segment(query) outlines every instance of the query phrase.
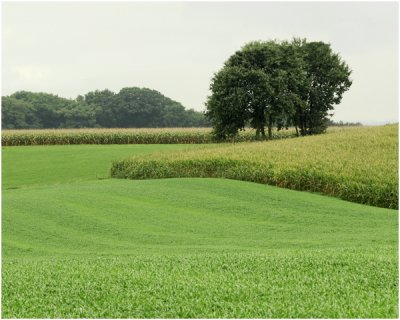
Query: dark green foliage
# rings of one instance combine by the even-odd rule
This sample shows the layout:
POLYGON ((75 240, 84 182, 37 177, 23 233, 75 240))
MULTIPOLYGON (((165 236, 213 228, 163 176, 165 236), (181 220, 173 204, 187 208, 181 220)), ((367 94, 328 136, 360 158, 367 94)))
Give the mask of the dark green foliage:
MULTIPOLYGON (((165 120, 163 121, 167 121, 168 119, 167 115, 169 114, 175 117, 177 121, 173 122, 175 127, 211 127, 210 122, 206 118, 204 112, 198 112, 193 109, 185 110, 184 113, 184 117, 178 118, 179 112, 174 114, 174 109, 183 112, 182 107, 175 104, 169 108, 165 110, 166 112, 164 116, 165 120)), ((165 123, 166 128, 168 123, 165 123)), ((167 126, 172 126, 170 121, 171 124, 167 126)))
POLYGON ((83 101, 88 105, 93 107, 95 111, 95 115, 96 123, 101 127, 117 127, 117 123, 114 115, 113 108, 115 105, 115 93, 111 92, 112 91, 106 89, 101 91, 95 90, 97 91, 87 93, 84 97, 78 96, 77 101, 83 101))
MULTIPOLYGON (((15 93, 9 96, 23 102, 28 103, 32 106, 33 113, 39 121, 39 128, 55 128, 62 127, 64 120, 64 110, 71 108, 70 103, 71 105, 72 101, 64 98, 61 98, 56 95, 44 93, 36 93, 24 91, 20 91, 15 93)), ((2 124, 7 125, 7 122, 2 124)))
POLYGON ((34 108, 30 103, 11 97, 2 97, 2 128, 6 129, 37 128, 40 127, 39 119, 36 117, 34 108))
POLYGON ((104 127, 108 128, 115 127, 125 128, 160 127, 205 127, 209 125, 203 113, 185 109, 181 104, 166 97, 157 91, 144 88, 125 88, 116 94, 108 90, 90 92, 73 100, 62 98, 52 94, 21 91, 15 93, 9 97, 2 97, 2 124, 4 129, 39 128, 85 128, 104 127))
POLYGON ((207 102, 207 116, 213 124, 216 137, 222 139, 233 136, 247 124, 256 129, 256 137, 267 138, 263 128, 268 127, 268 136, 270 139, 273 126, 280 130, 293 125, 303 135, 320 133, 324 132, 327 126, 329 111, 333 109, 333 105, 340 103, 343 94, 351 85, 349 78, 351 72, 347 65, 340 59, 339 55, 332 52, 330 45, 320 42, 313 42, 307 43, 306 40, 295 39, 291 42, 279 42, 275 41, 261 42, 251 42, 238 51, 226 61, 223 68, 214 76, 210 88, 212 93, 207 102))
POLYGON ((207 115, 214 123, 214 132, 217 139, 223 139, 235 137, 239 130, 243 130, 250 118, 252 127, 257 130, 257 137, 261 132, 263 137, 265 136, 264 130, 266 119, 264 106, 268 105, 271 91, 266 74, 258 70, 246 69, 247 68, 233 66, 225 68, 215 76, 211 89, 213 94, 209 99, 207 103, 208 110, 207 115))
POLYGON ((349 127, 362 126, 362 123, 358 122, 345 122, 341 121, 335 122, 330 119, 327 121, 327 125, 331 127, 349 127))
POLYGON ((348 66, 341 59, 338 54, 332 52, 330 45, 322 42, 313 42, 309 43, 302 41, 301 48, 304 55, 306 76, 306 85, 300 92, 301 99, 306 102, 303 108, 296 108, 295 115, 295 124, 299 127, 302 134, 314 134, 324 132, 327 126, 329 111, 333 110, 333 106, 340 103, 344 92, 348 90, 352 83, 349 78, 351 72, 348 66))
POLYGON ((117 122, 121 124, 121 127, 144 127, 149 123, 148 127, 155 127, 156 118, 160 118, 160 114, 162 106, 162 102, 159 95, 153 95, 151 90, 147 89, 131 88, 122 88, 116 98, 117 102, 115 105, 117 110, 114 112, 117 122))

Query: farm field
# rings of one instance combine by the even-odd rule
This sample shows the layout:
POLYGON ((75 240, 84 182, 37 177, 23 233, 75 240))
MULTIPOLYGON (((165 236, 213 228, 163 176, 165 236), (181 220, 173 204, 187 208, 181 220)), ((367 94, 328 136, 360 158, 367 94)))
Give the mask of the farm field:
MULTIPOLYGON (((7 130, 2 130, 2 146, 8 146, 35 145, 59 145, 82 144, 200 144, 213 142, 212 132, 212 128, 114 128, 100 128, 96 129, 39 129, 31 130, 27 129, 7 130)), ((239 133, 238 137, 234 138, 236 142, 255 141, 255 133, 253 129, 249 129, 239 133)), ((295 137, 295 129, 288 129, 290 130, 273 131, 272 139, 281 139, 295 137)))
MULTIPOLYGON (((193 177, 149 180, 109 179, 111 162, 133 155, 144 161, 190 154, 214 153, 221 149, 246 146, 239 144, 230 147, 222 145, 107 145, 3 147, 2 235, 2 318, 169 318, 220 318, 398 318, 398 210, 367 206, 317 194, 284 189, 251 182, 193 177)), ((393 157, 392 148, 387 146, 382 163, 393 157)), ((375 136, 382 142, 388 133, 375 136)))
POLYGON ((231 144, 225 144, 215 148, 173 153, 157 153, 147 156, 140 155, 114 162, 111 173, 112 177, 139 179, 181 177, 216 177, 250 181, 301 190, 319 192, 355 202, 394 209, 398 209, 398 124, 377 127, 336 128, 323 135, 319 135, 274 141, 231 144))
POLYGON ((19 188, 26 186, 45 184, 56 184, 76 181, 101 179, 108 178, 112 161, 118 159, 137 154, 145 155, 156 151, 166 152, 194 148, 213 147, 206 145, 148 145, 82 145, 50 146, 27 146, 4 148, 2 150, 2 161, 4 169, 2 175, 2 189, 19 188))

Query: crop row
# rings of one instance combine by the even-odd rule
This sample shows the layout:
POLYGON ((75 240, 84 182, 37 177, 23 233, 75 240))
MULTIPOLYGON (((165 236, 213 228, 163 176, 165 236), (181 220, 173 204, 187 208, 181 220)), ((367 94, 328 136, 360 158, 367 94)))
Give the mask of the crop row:
POLYGON ((111 177, 136 179, 182 177, 215 177, 241 180, 273 185, 299 190, 318 192, 359 203, 388 208, 398 208, 398 125, 384 126, 386 127, 339 129, 324 135, 277 141, 233 144, 199 150, 190 150, 185 152, 164 154, 160 153, 151 155, 134 157, 114 162, 111 171, 111 177))
MULTIPOLYGON (((42 130, 2 130, 2 146, 37 145, 59 145, 82 144, 200 144, 213 142, 213 139, 210 128, 153 128, 147 129, 64 129, 42 130)), ((247 130, 240 133, 235 142, 251 141, 255 140, 255 135, 253 130, 247 130)), ((295 134, 293 130, 274 131, 273 139, 277 139, 293 137, 295 134)))

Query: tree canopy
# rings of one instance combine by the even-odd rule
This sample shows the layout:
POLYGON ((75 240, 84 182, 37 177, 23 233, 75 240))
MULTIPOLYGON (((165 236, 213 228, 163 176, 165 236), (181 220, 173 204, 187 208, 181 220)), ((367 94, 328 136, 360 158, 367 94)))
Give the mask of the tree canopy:
POLYGON ((53 94, 22 91, 17 92, 9 96, 2 96, 2 129, 45 128, 65 128, 120 127, 126 128, 133 127, 137 128, 144 127, 201 127, 210 126, 203 113, 185 109, 182 104, 171 99, 154 90, 143 88, 132 87, 122 89, 117 93, 107 90, 89 92, 84 95, 80 95, 75 99, 66 99, 53 94))
POLYGON ((234 53, 225 63, 222 69, 213 76, 210 88, 212 93, 208 98, 206 115, 212 123, 216 137, 222 139, 236 135, 238 131, 250 126, 256 130, 256 135, 260 138, 266 138, 265 127, 267 127, 270 138, 273 126, 279 130, 293 125, 301 135, 321 133, 327 128, 330 112, 336 104, 340 103, 343 93, 348 90, 351 85, 350 75, 351 71, 339 55, 332 51, 330 45, 322 42, 308 42, 304 39, 294 39, 290 42, 284 41, 251 42, 247 44, 240 50, 234 53))

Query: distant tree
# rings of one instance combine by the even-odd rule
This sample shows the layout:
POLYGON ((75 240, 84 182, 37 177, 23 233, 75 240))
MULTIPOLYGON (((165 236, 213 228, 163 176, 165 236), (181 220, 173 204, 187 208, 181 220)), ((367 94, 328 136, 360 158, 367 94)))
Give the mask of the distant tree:
POLYGON ((145 88, 123 88, 115 97, 115 101, 114 110, 117 123, 122 127, 173 127, 196 126, 202 126, 207 123, 206 119, 202 113, 191 110, 187 110, 179 103, 163 95, 157 91, 145 88))
MULTIPOLYGON (((183 119, 184 119, 182 124, 180 125, 174 125, 177 127, 210 127, 211 125, 207 118, 205 116, 203 112, 199 112, 194 110, 195 109, 188 109, 190 110, 185 110, 185 113, 183 119)), ((180 124, 180 120, 176 123, 180 124)))
POLYGON ((11 97, 28 103, 31 105, 34 111, 34 114, 40 123, 39 127, 44 128, 59 128, 63 121, 62 109, 68 106, 71 101, 68 99, 62 98, 52 94, 42 93, 36 93, 24 91, 20 91, 11 95, 11 97))
POLYGON ((116 102, 115 93, 107 89, 100 91, 98 90, 90 92, 84 95, 84 97, 78 95, 77 101, 81 100, 92 108, 89 108, 95 112, 96 124, 101 127, 117 127, 117 121, 114 108, 116 102))
POLYGON ((75 99, 65 99, 52 94, 20 91, 8 97, 2 97, 2 122, 3 128, 72 128, 95 127, 177 127, 192 126, 196 127, 209 125, 203 113, 192 110, 187 110, 179 103, 154 90, 134 87, 135 88, 125 88, 116 94, 109 90, 93 91, 84 95, 80 95, 75 99))
POLYGON ((116 97, 115 114, 118 124, 123 127, 158 127, 162 125, 161 115, 167 101, 167 99, 157 91, 148 89, 142 89, 134 87, 132 88, 122 88, 116 97))
POLYGON ((341 127, 344 126, 361 126, 364 125, 360 122, 344 122, 342 121, 336 122, 330 119, 328 119, 327 124, 328 127, 335 126, 341 127))
POLYGON ((100 127, 96 122, 96 108, 93 106, 88 106, 83 100, 72 101, 65 107, 58 112, 62 115, 62 122, 59 127, 62 128, 85 128, 100 127))
POLYGON ((2 106, 2 129, 11 129, 34 128, 40 128, 40 124, 39 120, 35 115, 34 109, 30 103, 11 97, 2 97, 1 108, 2 106))
POLYGON ((162 126, 165 127, 184 127, 187 120, 186 117, 186 112, 187 112, 183 106, 179 103, 177 103, 171 102, 173 103, 169 103, 163 107, 161 116, 162 120, 162 126))

